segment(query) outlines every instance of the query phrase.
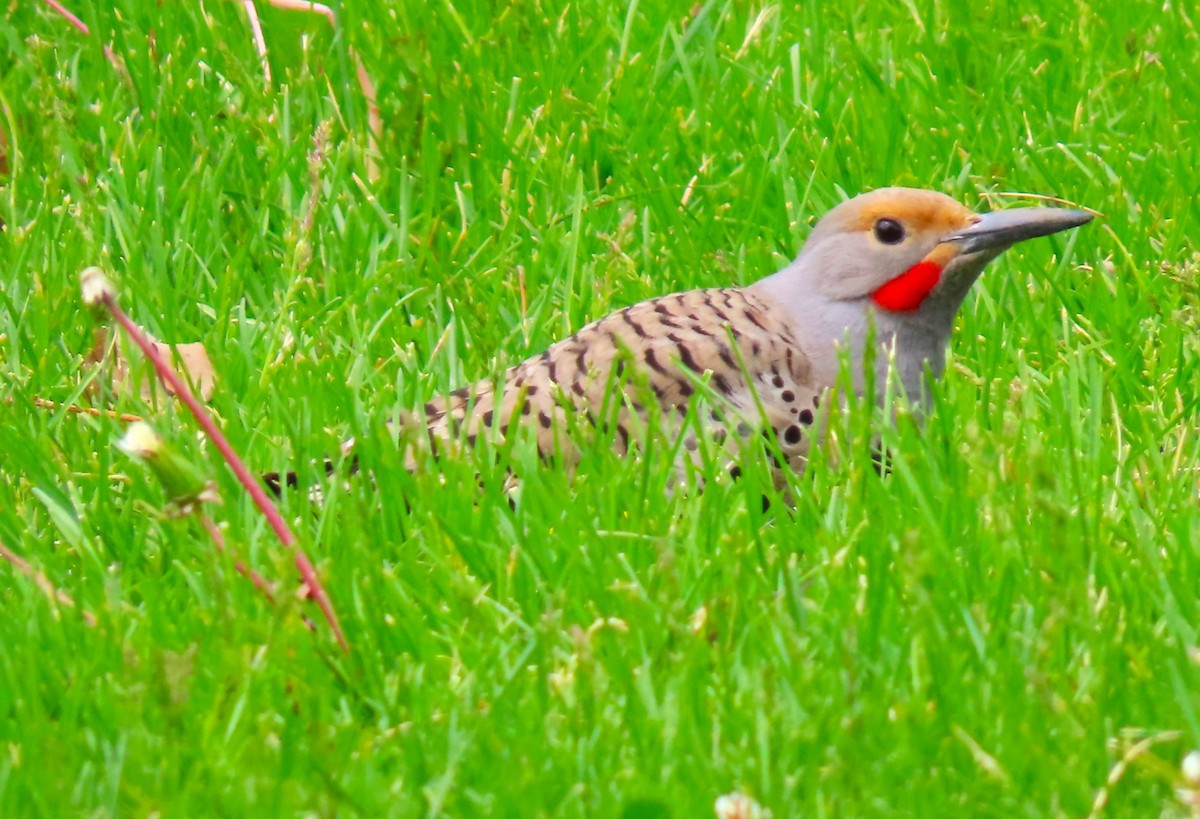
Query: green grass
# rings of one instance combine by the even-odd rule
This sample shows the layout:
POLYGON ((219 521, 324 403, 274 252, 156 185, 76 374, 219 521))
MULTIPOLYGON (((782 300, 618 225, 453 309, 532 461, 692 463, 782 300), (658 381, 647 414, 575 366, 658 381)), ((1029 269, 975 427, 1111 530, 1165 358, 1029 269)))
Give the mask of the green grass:
MULTIPOLYGON (((1175 798, 1179 757, 1200 742, 1198 441, 1200 313, 1196 170, 1200 165, 1200 37, 1188 3, 1135 2, 679 3, 492 4, 437 0, 345 9, 336 36, 316 17, 261 8, 276 85, 265 88, 241 3, 75 5, 94 32, 86 39, 38 2, 9 4, 0 15, 0 118, 11 174, 0 178, 0 471, 0 538, 99 618, 94 629, 0 563, 0 815, 708 816, 717 795, 743 789, 778 816, 1085 816, 1119 756, 1139 738, 1168 733, 1113 786, 1104 816, 1184 815, 1175 798), (676 289, 750 282, 791 258, 819 214, 846 195, 891 183, 936 188, 978 207, 990 190, 1061 195, 1107 215, 1072 235, 1024 244, 991 267, 960 314, 949 367, 926 425, 885 431, 894 471, 878 478, 864 446, 796 481, 794 513, 759 512, 759 469, 737 484, 666 496, 669 454, 624 460, 593 446, 574 477, 521 460, 522 501, 510 508, 500 462, 469 455, 407 473, 383 426, 391 413, 519 360, 609 310, 676 289), (79 305, 77 274, 92 263, 111 270, 131 314, 162 339, 205 342, 221 377, 212 405, 236 447, 262 471, 309 463, 353 433, 376 480, 336 489, 317 513, 292 496, 286 510, 323 574, 354 651, 343 657, 324 630, 306 631, 295 604, 272 610, 191 521, 161 519, 162 494, 150 475, 113 449, 122 425, 34 408, 33 397, 77 401, 94 322, 79 305), (360 52, 377 85, 384 128, 378 183, 367 182, 367 114, 347 46, 360 52), (330 123, 311 231, 304 233, 314 131, 330 123), (125 69, 114 70, 100 50, 109 41, 125 69)), ((211 453, 201 455, 222 490, 228 539, 265 575, 292 582, 290 561, 211 453)), ((197 449, 191 419, 123 397, 116 408, 150 415, 172 439, 197 449)))

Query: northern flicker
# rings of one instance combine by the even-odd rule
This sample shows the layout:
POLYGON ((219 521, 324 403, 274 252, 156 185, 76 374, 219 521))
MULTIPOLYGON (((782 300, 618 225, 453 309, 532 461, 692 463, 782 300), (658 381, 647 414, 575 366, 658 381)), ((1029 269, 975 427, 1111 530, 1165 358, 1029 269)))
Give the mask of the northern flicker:
POLYGON ((909 399, 922 397, 926 372, 940 377, 954 318, 965 296, 988 262, 1016 243, 1080 226, 1093 218, 1083 211, 1055 208, 1024 208, 976 214, 940 192, 890 187, 861 195, 834 207, 817 225, 792 264, 748 286, 693 290, 642 302, 608 315, 510 369, 497 379, 481 381, 429 402, 401 426, 425 426, 435 449, 451 439, 472 443, 481 435, 505 436, 518 427, 527 427, 544 456, 573 452, 565 431, 569 417, 583 418, 612 431, 615 446, 623 452, 650 428, 683 433, 685 450, 695 450, 696 439, 682 427, 697 394, 709 400, 699 421, 731 446, 771 429, 790 468, 802 469, 812 440, 819 436, 818 409, 838 376, 841 357, 848 355, 856 390, 864 387, 862 364, 869 337, 877 342, 875 385, 898 382, 909 399))

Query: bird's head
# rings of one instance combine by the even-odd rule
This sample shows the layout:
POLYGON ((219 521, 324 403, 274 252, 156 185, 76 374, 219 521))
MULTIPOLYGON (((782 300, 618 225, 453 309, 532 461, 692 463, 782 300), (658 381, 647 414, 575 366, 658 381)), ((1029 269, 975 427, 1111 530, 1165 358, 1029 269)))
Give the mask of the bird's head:
POLYGON ((1018 242, 1076 227, 1093 219, 1087 212, 1058 208, 1021 208, 977 214, 939 192, 906 188, 887 188, 860 195, 835 207, 816 225, 799 258, 810 275, 808 285, 834 301, 865 302, 888 314, 953 313, 988 261, 1018 242))

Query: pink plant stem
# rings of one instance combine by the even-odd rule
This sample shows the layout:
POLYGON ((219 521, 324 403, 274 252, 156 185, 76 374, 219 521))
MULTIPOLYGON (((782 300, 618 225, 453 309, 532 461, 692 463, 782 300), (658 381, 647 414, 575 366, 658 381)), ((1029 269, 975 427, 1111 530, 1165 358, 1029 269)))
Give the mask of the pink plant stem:
POLYGON ((253 37, 260 60, 266 84, 270 87, 272 80, 264 34, 254 1, 255 0, 244 0, 243 4, 251 27, 253 37))
POLYGON ((89 27, 79 18, 67 9, 57 0, 44 0, 44 2, 56 11, 68 21, 73 26, 84 35, 90 35, 89 27))
MULTIPOLYGON (((251 581, 254 586, 264 595, 268 602, 275 604, 274 595, 265 580, 254 570, 249 568, 239 559, 235 558, 234 566, 236 571, 251 581)), ((202 513, 198 516, 201 524, 211 537, 218 552, 225 554, 226 550, 223 534, 218 526, 206 515, 202 513)))
POLYGON ((296 565, 311 597, 316 601, 343 651, 350 651, 332 606, 317 576, 315 569, 278 511, 186 384, 173 370, 141 330, 120 307, 111 293, 104 293, 100 300, 135 342, 163 380, 188 408, 204 431, 212 441, 265 517, 282 544, 292 550, 296 565))
MULTIPOLYGON (((43 573, 35 569, 26 561, 0 542, 0 556, 9 562, 16 569, 29 578, 48 596, 53 598, 61 604, 71 608, 76 608, 75 601, 65 592, 56 588, 43 573)), ((87 625, 95 626, 97 622, 95 616, 85 609, 79 609, 81 615, 87 625)))
MULTIPOLYGON (((90 35, 90 28, 79 18, 67 9, 57 0, 44 0, 44 2, 65 18, 68 22, 85 36, 90 35)), ((122 78, 126 80, 127 84, 132 84, 128 74, 114 52, 109 45, 105 44, 101 47, 106 58, 122 78)))
MULTIPOLYGON (((369 181, 374 182, 378 180, 380 174, 376 157, 378 153, 378 141, 381 137, 383 125, 374 84, 357 52, 348 44, 348 50, 355 63, 357 81, 366 101, 368 110, 368 147, 367 168, 369 181)), ((338 26, 337 16, 333 9, 328 5, 310 0, 268 0, 271 6, 279 9, 301 11, 318 14, 325 17, 332 29, 336 30, 338 26)))
POLYGON ((351 53, 355 60, 357 79, 367 104, 368 116, 368 143, 369 153, 367 157, 367 168, 369 181, 374 182, 378 181, 380 173, 376 157, 379 153, 378 140, 381 136, 383 124, 374 85, 360 57, 351 48, 351 53))

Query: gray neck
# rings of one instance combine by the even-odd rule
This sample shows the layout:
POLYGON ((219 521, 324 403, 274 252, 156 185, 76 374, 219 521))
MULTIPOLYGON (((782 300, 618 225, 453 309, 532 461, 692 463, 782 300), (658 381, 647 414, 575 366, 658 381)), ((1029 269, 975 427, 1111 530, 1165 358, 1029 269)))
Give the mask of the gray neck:
POLYGON ((855 390, 861 394, 864 388, 863 367, 866 342, 873 324, 877 346, 874 369, 877 399, 882 401, 889 384, 900 387, 913 403, 925 403, 929 397, 924 383, 927 368, 935 379, 941 376, 945 365, 947 345, 955 316, 973 277, 963 287, 961 280, 954 281, 958 285, 933 294, 919 310, 911 313, 893 313, 877 308, 868 297, 846 299, 830 297, 811 285, 799 261, 749 287, 752 292, 779 307, 790 320, 791 330, 810 359, 813 377, 819 384, 832 385, 837 381, 843 355, 847 355, 855 390))

